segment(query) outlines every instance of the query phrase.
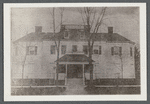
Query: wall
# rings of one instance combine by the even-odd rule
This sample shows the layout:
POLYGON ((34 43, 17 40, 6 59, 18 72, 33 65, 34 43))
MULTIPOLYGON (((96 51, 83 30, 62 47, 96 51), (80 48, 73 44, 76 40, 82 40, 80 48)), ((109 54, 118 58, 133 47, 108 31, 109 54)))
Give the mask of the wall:
MULTIPOLYGON (((94 46, 95 45, 103 47, 102 48, 102 54, 100 55, 93 55, 93 60, 95 61, 94 70, 94 79, 95 77, 100 78, 115 78, 117 77, 116 73, 119 73, 119 77, 122 78, 122 74, 123 76, 123 78, 135 78, 134 59, 134 52, 132 58, 130 55, 130 47, 132 47, 133 51, 134 51, 134 45, 127 43, 113 43, 99 42, 95 42, 94 46), (113 47, 114 46, 121 46, 122 48, 122 56, 123 70, 123 75, 122 73, 121 65, 121 61, 119 56, 112 56, 111 53, 111 47, 113 47)), ((21 78, 22 62, 25 56, 25 53, 24 53, 26 50, 25 46, 38 46, 38 51, 37 55, 28 55, 26 58, 26 62, 24 70, 24 78, 53 78, 55 71, 56 63, 53 61, 56 61, 57 57, 57 53, 56 52, 53 56, 50 52, 50 46, 56 44, 52 41, 44 41, 42 42, 36 42, 20 43, 21 44, 22 44, 21 46, 18 45, 21 51, 18 56, 13 56, 12 59, 12 77, 15 78, 21 78), (22 45, 23 45, 25 47, 23 48, 22 45)), ((77 45, 78 47, 78 51, 83 51, 83 45, 87 45, 87 43, 85 42, 81 42, 61 41, 60 50, 60 57, 64 56, 61 53, 61 45, 66 45, 67 47, 67 52, 71 52, 72 48, 72 45, 77 45)))

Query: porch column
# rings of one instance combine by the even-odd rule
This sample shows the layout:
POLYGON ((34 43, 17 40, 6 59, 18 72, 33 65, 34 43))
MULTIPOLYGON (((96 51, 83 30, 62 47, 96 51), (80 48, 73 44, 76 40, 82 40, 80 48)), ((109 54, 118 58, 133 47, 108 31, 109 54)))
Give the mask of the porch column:
POLYGON ((85 79, 84 76, 85 78, 84 73, 84 64, 82 64, 83 66, 83 85, 85 85, 85 79))
POLYGON ((67 63, 66 65, 66 74, 65 81, 65 85, 67 85, 67 63))

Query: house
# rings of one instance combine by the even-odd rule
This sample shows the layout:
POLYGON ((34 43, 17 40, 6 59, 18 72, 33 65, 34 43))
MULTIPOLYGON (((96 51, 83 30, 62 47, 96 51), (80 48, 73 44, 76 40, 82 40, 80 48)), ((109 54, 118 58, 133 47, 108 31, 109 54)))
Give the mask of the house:
MULTIPOLYGON (((35 26, 35 32, 30 33, 23 37, 13 42, 12 55, 12 60, 11 58, 12 66, 12 85, 22 85, 42 86, 51 85, 55 84, 56 74, 57 51, 56 52, 55 39, 58 44, 58 39, 60 39, 60 43, 59 62, 60 66, 58 72, 59 72, 58 76, 58 80, 60 85, 67 85, 67 79, 74 78, 79 78, 83 80, 83 84, 87 84, 90 79, 90 74, 88 68, 89 61, 88 54, 88 46, 86 34, 86 25, 77 25, 71 24, 73 25, 62 25, 60 31, 54 37, 53 33, 46 33, 42 32, 42 26, 35 26)), ((93 80, 100 83, 99 84, 113 84, 117 79, 121 79, 123 83, 124 82, 128 82, 133 84, 135 77, 134 49, 135 43, 118 34, 113 32, 113 27, 108 27, 108 33, 97 33, 93 34, 91 38, 95 40, 93 48, 92 60, 93 68, 93 80)))

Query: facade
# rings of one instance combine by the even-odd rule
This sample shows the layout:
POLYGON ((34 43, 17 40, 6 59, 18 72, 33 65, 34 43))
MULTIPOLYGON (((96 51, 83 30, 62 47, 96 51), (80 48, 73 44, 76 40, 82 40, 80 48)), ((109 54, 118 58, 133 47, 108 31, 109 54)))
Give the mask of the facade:
MULTIPOLYGON (((12 50, 12 60, 11 58, 12 66, 12 85, 19 85, 19 81, 24 80, 24 85, 48 85, 55 84, 56 74, 56 70, 57 54, 57 50, 55 44, 55 39, 58 45, 58 39, 60 39, 59 63, 60 65, 58 77, 58 80, 61 85, 67 85, 67 79, 74 78, 79 78, 83 79, 83 84, 87 84, 90 79, 90 74, 88 68, 88 64, 90 59, 88 57, 88 46, 86 34, 86 26, 82 25, 62 25, 59 33, 56 34, 54 38, 53 33, 46 33, 42 32, 42 27, 38 26, 35 27, 35 32, 29 34, 19 39, 13 43, 12 50)), ((93 66, 93 77, 94 81, 114 80, 118 78, 124 80, 135 80, 135 74, 134 51, 135 46, 133 42, 118 34, 113 32, 113 27, 108 27, 108 33, 97 33, 92 35, 92 38, 95 40, 93 48, 92 62, 93 66)), ((103 84, 105 83, 100 83, 103 84)))

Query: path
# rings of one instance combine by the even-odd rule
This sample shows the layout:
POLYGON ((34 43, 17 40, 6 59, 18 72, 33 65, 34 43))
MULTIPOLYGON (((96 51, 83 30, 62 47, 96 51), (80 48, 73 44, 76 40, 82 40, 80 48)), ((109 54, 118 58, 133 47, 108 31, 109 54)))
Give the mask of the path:
POLYGON ((74 78, 72 79, 67 79, 67 85, 66 89, 63 93, 63 95, 84 95, 88 93, 84 90, 83 79, 78 78, 74 78))

